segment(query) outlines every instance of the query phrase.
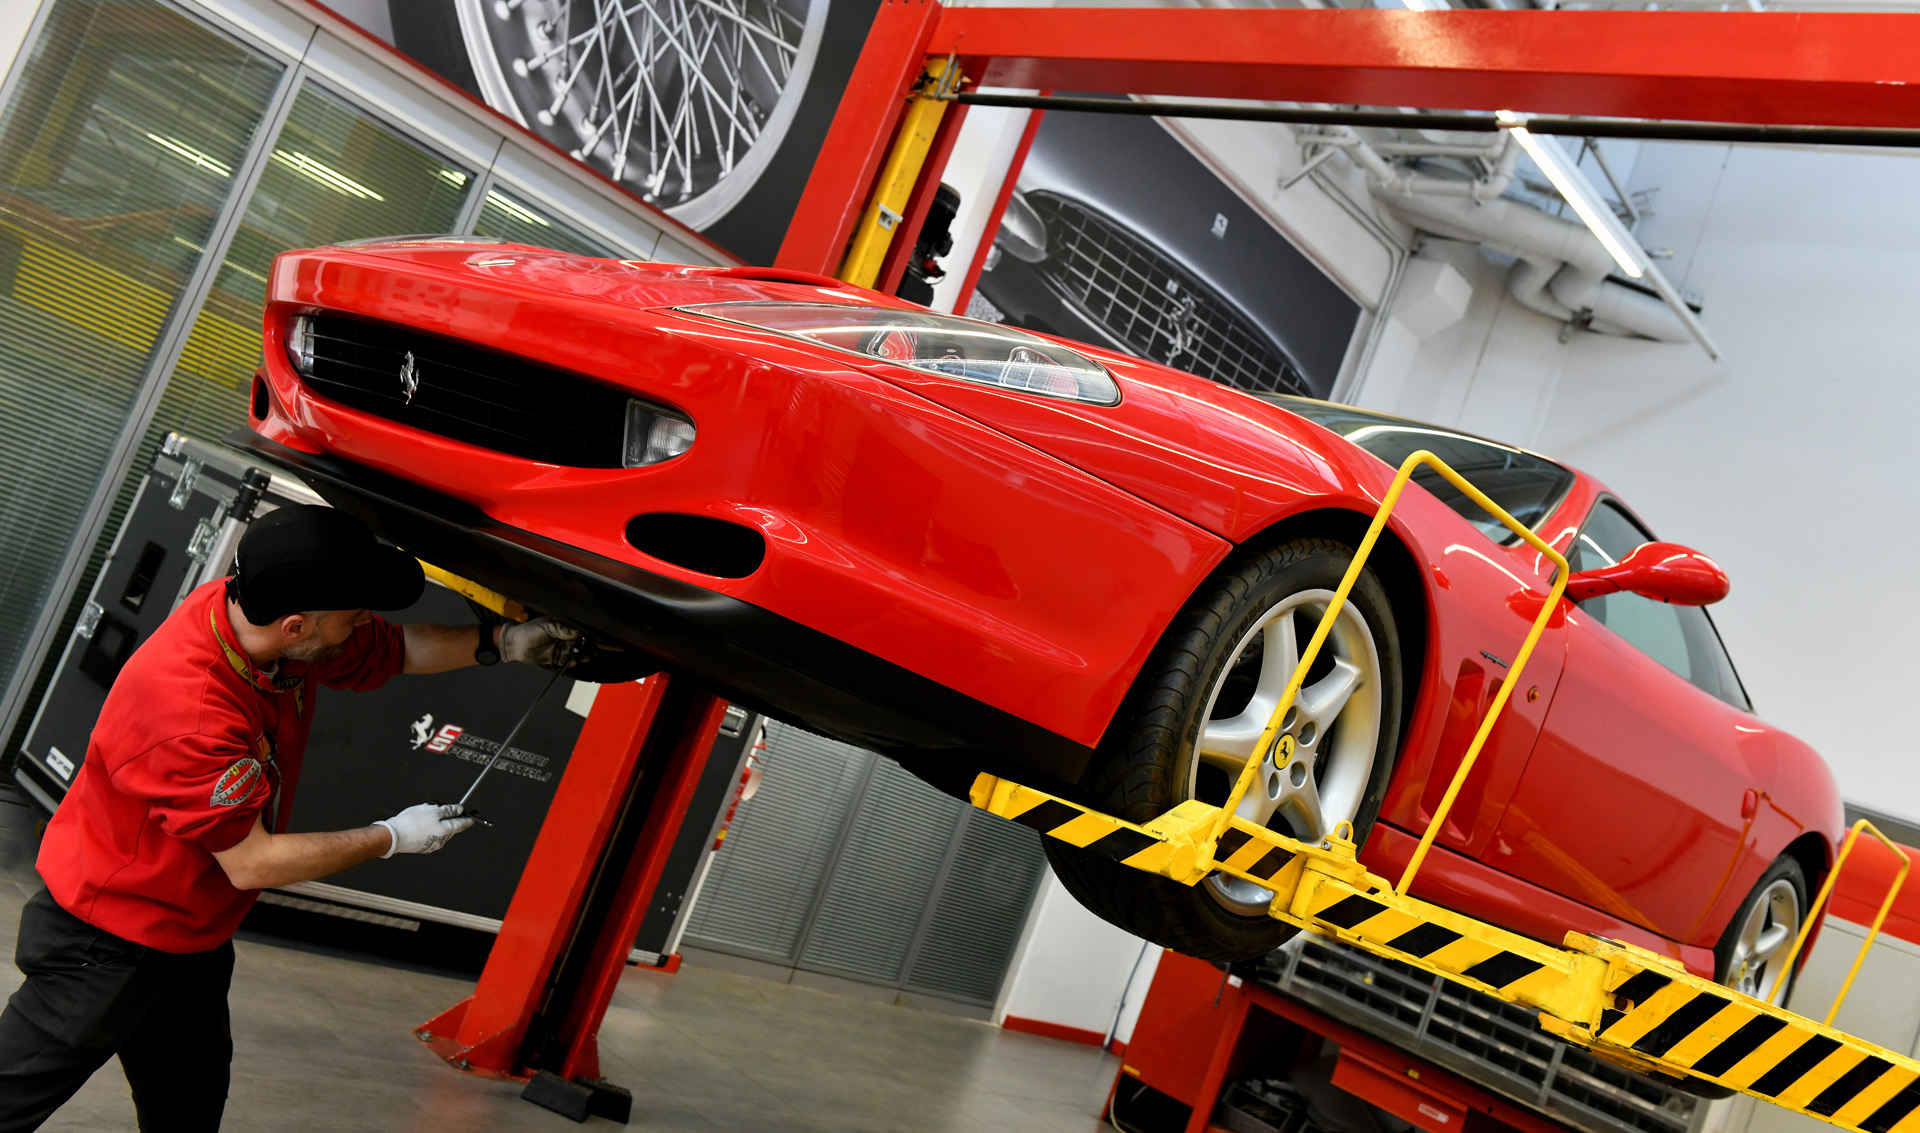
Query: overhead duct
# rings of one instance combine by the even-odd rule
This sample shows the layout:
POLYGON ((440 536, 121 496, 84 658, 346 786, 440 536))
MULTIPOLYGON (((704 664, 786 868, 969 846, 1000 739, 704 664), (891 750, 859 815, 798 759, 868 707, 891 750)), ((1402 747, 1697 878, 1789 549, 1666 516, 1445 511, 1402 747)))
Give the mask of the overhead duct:
POLYGON ((1366 174, 1371 191, 1383 206, 1411 226, 1434 235, 1475 243, 1516 257, 1508 278, 1509 293, 1524 307, 1561 323, 1580 322, 1595 331, 1679 344, 1693 337, 1676 312, 1660 299, 1610 279, 1615 260, 1589 228, 1502 196, 1513 182, 1521 149, 1505 136, 1489 147, 1420 141, 1384 143, 1377 149, 1349 127, 1337 126, 1301 139, 1308 150, 1324 147, 1327 152, 1309 158, 1310 166, 1336 151, 1344 152, 1366 174), (1471 157, 1483 162, 1484 176, 1468 179, 1451 179, 1418 174, 1388 160, 1392 157, 1471 157))
POLYGON ((1690 334, 1673 311, 1659 299, 1607 278, 1613 269, 1612 257, 1586 227, 1502 197, 1478 201, 1468 196, 1439 196, 1384 187, 1375 189, 1378 201, 1408 224, 1435 235, 1477 243, 1517 258, 1508 276, 1509 291, 1522 306, 1563 323, 1584 316, 1595 331, 1675 343, 1691 341, 1690 334))

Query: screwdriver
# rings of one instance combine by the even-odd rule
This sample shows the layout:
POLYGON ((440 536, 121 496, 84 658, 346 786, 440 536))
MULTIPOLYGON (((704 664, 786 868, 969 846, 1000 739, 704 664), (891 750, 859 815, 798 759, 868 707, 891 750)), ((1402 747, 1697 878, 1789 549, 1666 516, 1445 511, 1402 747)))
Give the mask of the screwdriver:
POLYGON ((482 781, 505 753, 530 720, 538 706, 574 663, 581 644, 580 639, 575 639, 570 645, 558 668, 536 696, 523 715, 508 734, 456 804, 462 807, 462 813, 483 825, 492 825, 464 809, 466 804, 482 781))

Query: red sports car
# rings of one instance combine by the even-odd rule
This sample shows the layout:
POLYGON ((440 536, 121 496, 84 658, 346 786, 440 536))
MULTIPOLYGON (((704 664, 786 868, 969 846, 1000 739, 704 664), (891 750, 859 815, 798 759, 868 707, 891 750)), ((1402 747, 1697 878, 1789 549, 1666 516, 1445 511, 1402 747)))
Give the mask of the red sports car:
MULTIPOLYGON (((925 310, 824 278, 774 270, 681 268, 442 237, 288 252, 275 262, 247 444, 418 555, 697 675, 740 702, 892 756, 958 794, 984 769, 1144 823, 1190 797, 1220 802, 1243 765, 1398 462, 1431 448, 1568 555, 1577 573, 1620 561, 1653 534, 1595 480, 1539 456, 1455 432, 1319 401, 1253 396, 1131 357, 925 310)), ((1573 929, 1638 942, 1751 992, 1768 990, 1843 826, 1831 772, 1808 746, 1758 720, 1704 610, 1620 592, 1564 605, 1527 669, 1417 883, 1421 896, 1546 941, 1573 929)), ((1406 494, 1286 724, 1303 757, 1262 771, 1243 811, 1312 840, 1351 820, 1374 869, 1397 874, 1502 680, 1551 580, 1541 558, 1434 476, 1406 494)), ((1046 839, 1057 873, 1083 903, 1128 930, 1205 958, 1247 957, 1271 949, 1291 930, 1263 914, 1268 892, 1228 878, 1186 888, 1046 839)))

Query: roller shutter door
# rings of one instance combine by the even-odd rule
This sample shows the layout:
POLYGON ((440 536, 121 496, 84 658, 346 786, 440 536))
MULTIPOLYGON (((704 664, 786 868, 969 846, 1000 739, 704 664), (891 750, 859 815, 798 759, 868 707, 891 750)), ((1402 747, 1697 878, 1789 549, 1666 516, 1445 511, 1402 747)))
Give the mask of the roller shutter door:
POLYGON ((976 810, 932 788, 886 758, 770 721, 763 784, 755 798, 742 804, 697 901, 685 940, 694 946, 978 1006, 989 1006, 997 995, 1042 870, 1043 855, 1033 832, 976 810))

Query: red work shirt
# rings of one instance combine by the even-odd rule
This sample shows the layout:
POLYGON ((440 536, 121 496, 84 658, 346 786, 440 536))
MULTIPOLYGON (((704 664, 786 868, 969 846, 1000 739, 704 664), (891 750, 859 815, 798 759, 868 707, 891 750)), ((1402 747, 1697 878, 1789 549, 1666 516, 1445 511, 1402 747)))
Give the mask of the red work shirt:
POLYGON ((339 656, 313 665, 283 659, 274 675, 258 673, 240 648, 227 616, 223 579, 199 587, 132 655, 109 692, 74 784, 46 829, 36 865, 55 900, 68 912, 98 928, 162 952, 185 953, 215 948, 230 938, 258 892, 235 889, 212 854, 240 844, 259 817, 270 831, 284 831, 320 686, 360 690, 377 687, 404 668, 405 647, 401 628, 377 618, 356 629, 339 656))

